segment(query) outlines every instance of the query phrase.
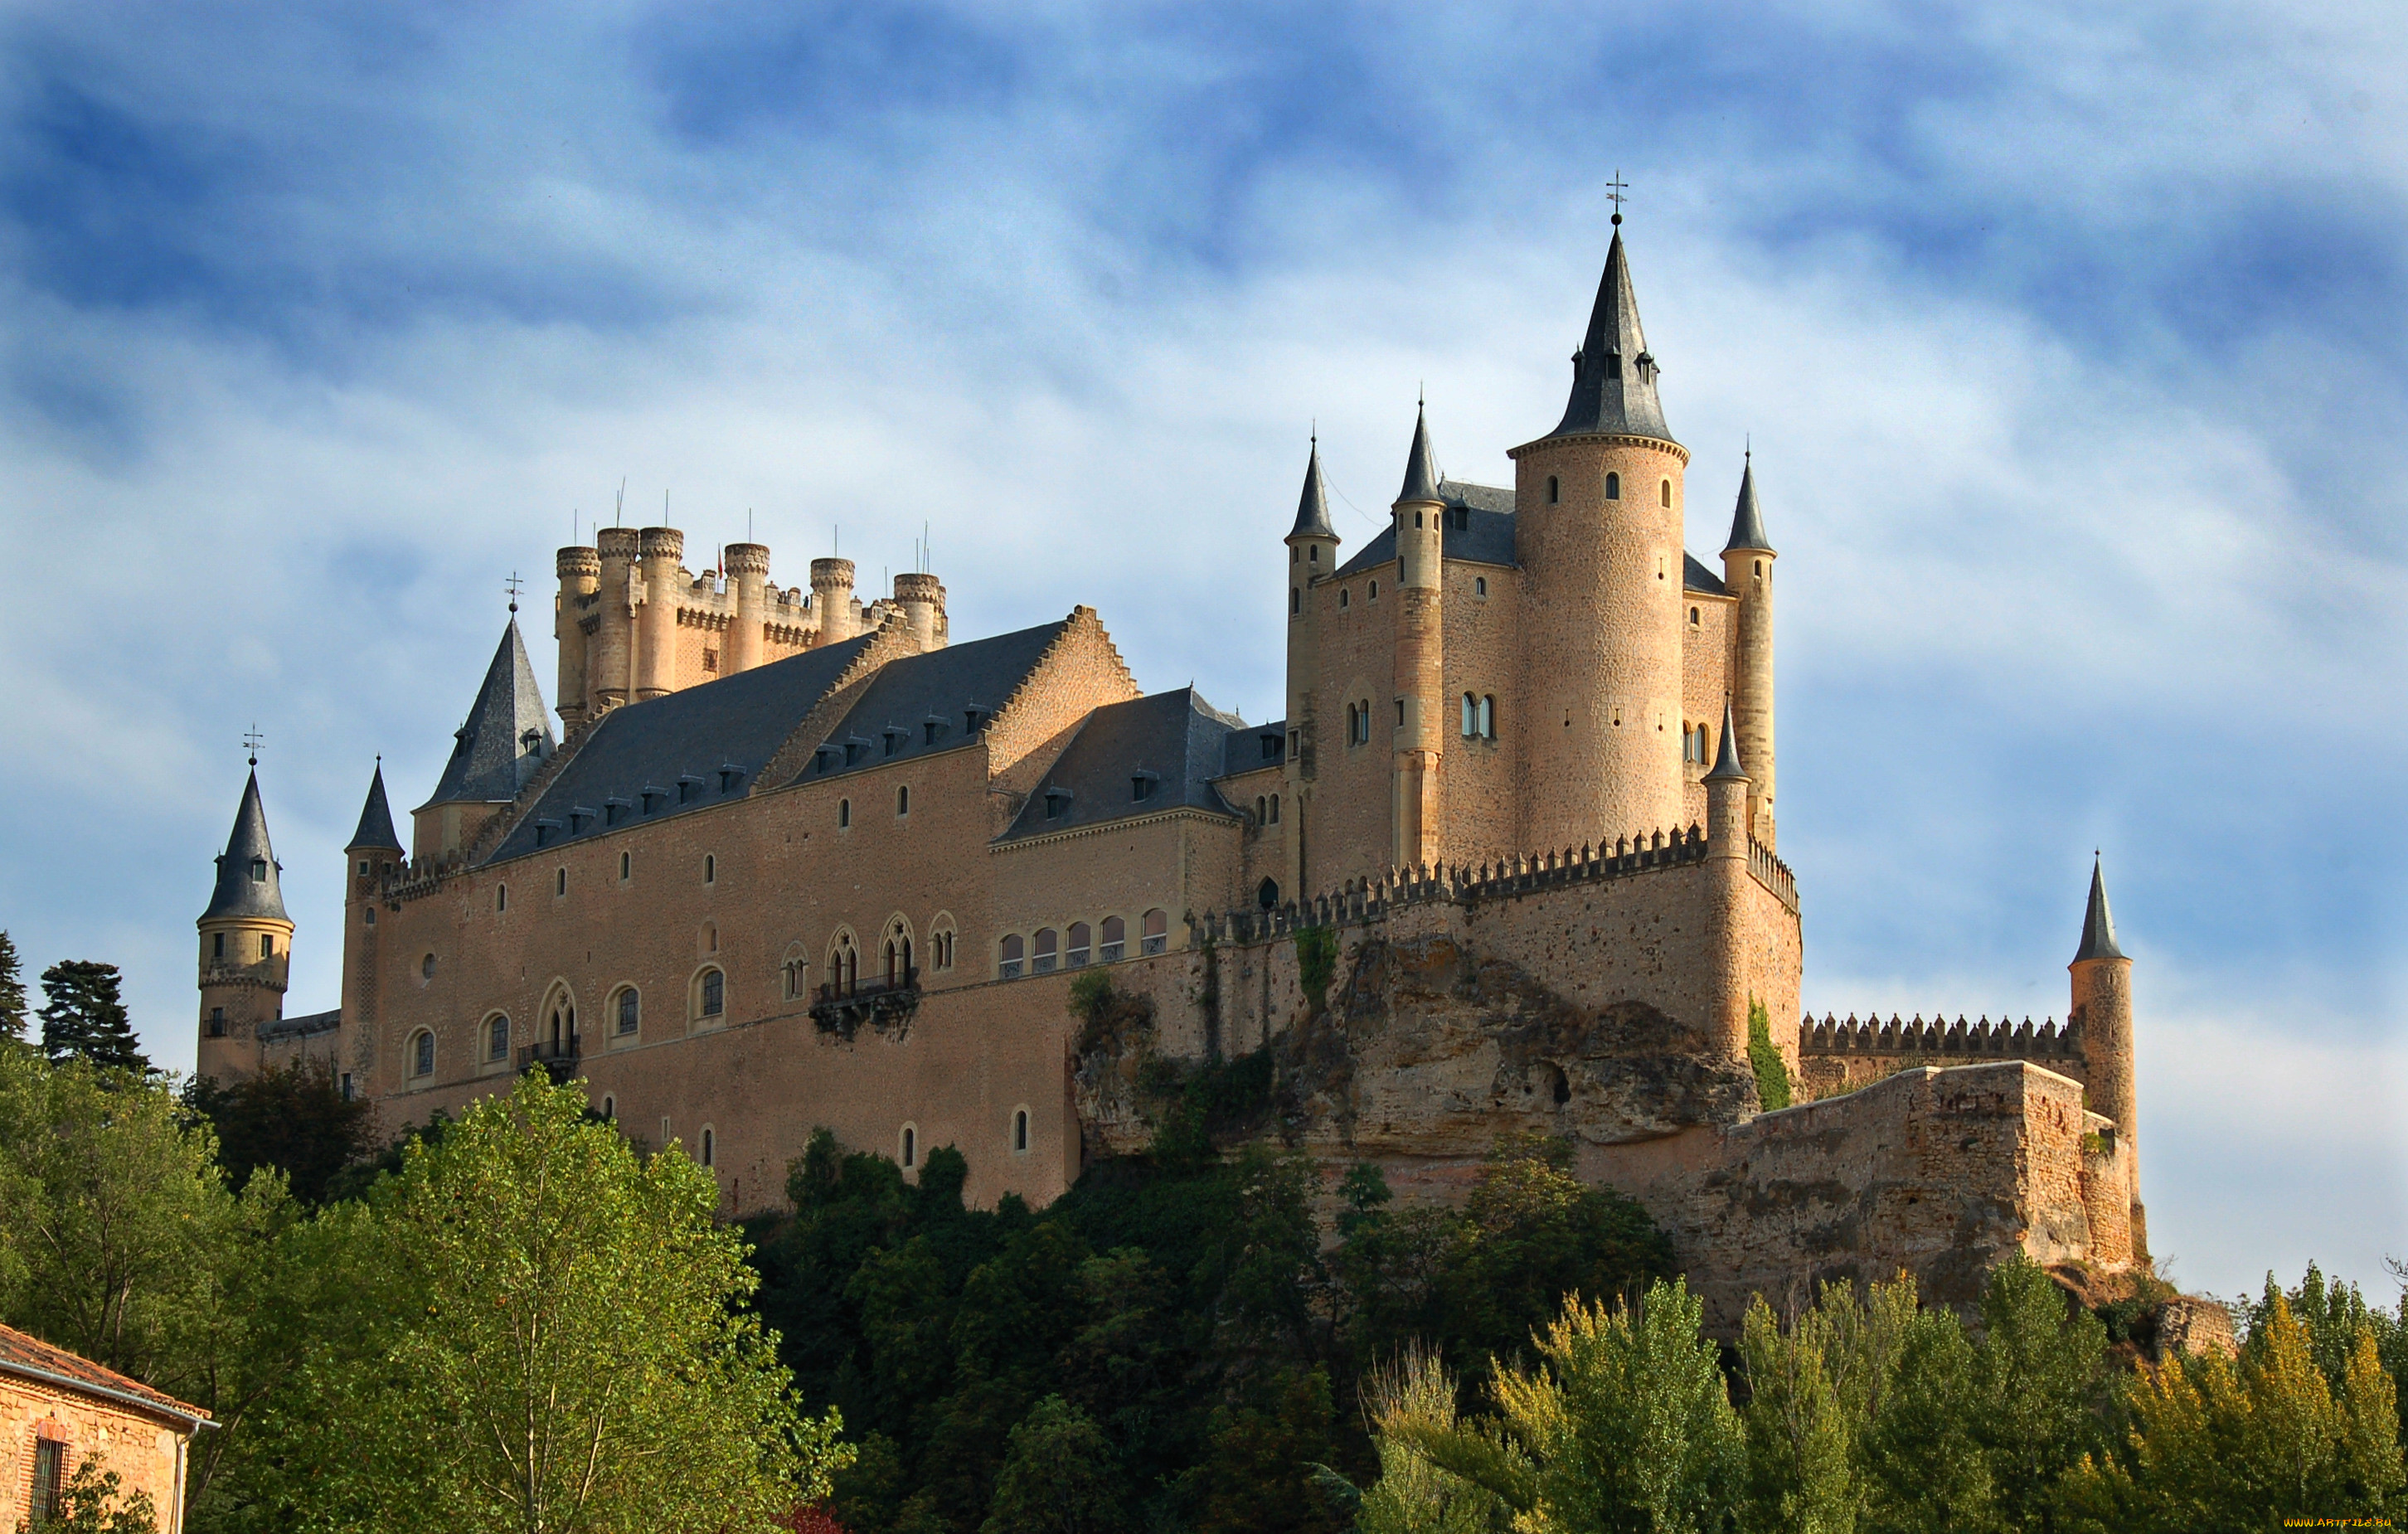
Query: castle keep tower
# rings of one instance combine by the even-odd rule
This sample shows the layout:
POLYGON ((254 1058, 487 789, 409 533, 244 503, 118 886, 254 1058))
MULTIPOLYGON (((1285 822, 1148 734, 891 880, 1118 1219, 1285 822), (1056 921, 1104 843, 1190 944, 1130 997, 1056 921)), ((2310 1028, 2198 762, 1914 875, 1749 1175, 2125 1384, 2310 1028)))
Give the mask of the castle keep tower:
POLYGON ((1767 538, 1753 477, 1751 453, 1746 461, 1729 537, 1722 552, 1727 590, 1739 602, 1733 624, 1729 670, 1731 724, 1739 731, 1742 759, 1752 767, 1746 827, 1755 839, 1770 849, 1776 846, 1774 817, 1774 760, 1773 564, 1776 556, 1767 538))
POLYGON ((211 899, 196 923, 199 932, 200 1033, 195 1074, 226 1081, 256 1071, 256 1034, 260 1025, 280 1020, 289 974, 289 944, 294 927, 280 898, 280 869, 271 847, 253 761, 224 853, 216 858, 217 875, 211 899))
POLYGON ((596 530, 597 566, 597 626, 588 652, 585 683, 590 698, 589 717, 631 701, 633 681, 635 614, 637 608, 635 564, 641 543, 637 529, 614 527, 596 530))
POLYGON ((1622 238, 1617 226, 1584 341, 1573 358, 1574 379, 1564 418, 1549 436, 1515 449, 1515 554, 1525 571, 1525 609, 1544 616, 1526 628, 1523 674, 1527 681, 1522 793, 1526 839, 1540 847, 1560 847, 1674 826, 1681 822, 1683 480, 1688 453, 1669 433, 1657 395, 1657 366, 1643 338, 1622 238))
POLYGON ((1423 412, 1419 411, 1402 489, 1393 507, 1398 570, 1393 792, 1394 863, 1410 867, 1438 862, 1442 826, 1440 789, 1442 698, 1444 681, 1441 598, 1441 516, 1444 507, 1423 412))
POLYGON ((766 545, 747 542, 727 545, 723 554, 724 573, 734 593, 736 610, 729 626, 722 667, 725 675, 758 667, 764 660, 767 585, 771 552, 766 545))
POLYGON ((590 636, 599 626, 596 615, 602 565, 595 547, 578 545, 560 548, 556 553, 556 572, 560 583, 555 610, 555 637, 558 648, 557 707, 565 727, 571 732, 589 716, 587 672, 590 636))
POLYGON ((1340 539, 1330 521, 1316 437, 1312 442, 1295 523, 1283 541, 1288 550, 1289 613, 1286 695, 1287 750, 1283 783, 1289 801, 1287 855, 1283 880, 1285 889, 1305 891, 1306 839, 1317 748, 1317 691, 1315 684, 1321 664, 1322 616, 1311 590, 1315 581, 1337 571, 1340 539))
POLYGON ((636 701, 664 695, 676 688, 677 593, 683 540, 681 530, 657 525, 640 530, 638 547, 640 578, 630 597, 636 611, 636 683, 633 696, 636 701))

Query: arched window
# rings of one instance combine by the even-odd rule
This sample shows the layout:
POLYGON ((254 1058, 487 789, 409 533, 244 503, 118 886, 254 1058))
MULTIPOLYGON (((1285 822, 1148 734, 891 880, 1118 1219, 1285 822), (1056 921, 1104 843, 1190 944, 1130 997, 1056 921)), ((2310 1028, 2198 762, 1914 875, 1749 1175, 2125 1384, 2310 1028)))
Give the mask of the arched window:
POLYGON ((423 1029, 413 1036, 411 1046, 411 1073, 413 1077, 425 1078, 434 1075, 436 1061, 436 1041, 432 1031, 423 1029))
POLYGON ((859 954, 857 942, 849 929, 840 929, 832 940, 827 966, 827 979, 824 985, 824 994, 835 996, 851 995, 856 989, 859 954))
POLYGON ((1671 508, 1673 504, 1672 482, 1668 477, 1660 480, 1659 489, 1659 504, 1666 509, 1671 508))
POLYGON ((1368 582, 1368 595, 1369 600, 1376 601, 1379 591, 1379 583, 1375 578, 1368 582))
POLYGON ((1029 1148, 1029 1111, 1025 1108, 1016 1108, 1012 1115, 1011 1135, 1011 1149, 1016 1154, 1025 1154, 1029 1148))
POLYGON ((1068 929, 1068 941, 1065 956, 1066 968, 1075 968, 1085 967, 1089 961, 1091 946, 1091 929, 1086 922, 1072 923, 1068 929))
POLYGON ((1058 956, 1058 934, 1055 929, 1048 927, 1038 930, 1034 936, 1032 947, 1032 973, 1042 974, 1051 972, 1056 968, 1058 956))
POLYGON ((1341 587, 1339 595, 1339 606, 1342 611, 1350 606, 1351 595, 1349 589, 1341 587))
POLYGON ((638 1031, 640 1024, 640 999, 638 991, 631 985, 620 989, 616 996, 614 1009, 616 1034, 623 1038, 635 1036, 638 1031))
POLYGON ((1255 803, 1254 817, 1258 824, 1268 824, 1268 801, 1265 796, 1257 796, 1255 803))
POLYGON ((374 906, 364 907, 364 925, 376 925, 377 917, 377 911, 374 906))
POLYGON ((432 980, 437 968, 437 957, 430 952, 423 956, 420 968, 423 980, 432 980))
POLYGON ((908 924, 899 913, 890 918, 882 938, 881 952, 885 985, 891 990, 910 983, 914 970, 912 938, 908 924))
POLYGON ((1281 810, 1280 796, 1277 793, 1269 796, 1269 824, 1276 824, 1281 823, 1281 810))
POLYGON ((899 785, 897 789, 896 801, 896 813, 898 817, 908 816, 910 810, 910 789, 908 785, 899 785))
POLYGON ((556 868, 556 881, 555 891, 556 896, 565 896, 566 891, 566 871, 565 867, 556 868))
POLYGON ((1467 738, 1476 737, 1478 733, 1478 700, 1474 695, 1467 693, 1460 698, 1460 734, 1467 738))
POLYGON ((1357 711, 1354 704, 1351 702, 1346 706, 1346 733, 1347 740, 1350 745, 1355 743, 1357 729, 1357 711))
POLYGON ((606 1095, 602 1100, 601 1114, 605 1121, 615 1121, 615 1096, 606 1095))
POLYGON ((1140 952, 1146 955, 1161 954, 1167 951, 1167 913, 1158 908, 1145 912, 1141 919, 1140 952))
POLYGON ((555 990, 547 998, 541 1015, 549 1034, 548 1043, 549 1058, 568 1059, 578 1056, 578 1029, 574 1000, 565 990, 555 990))
POLYGON ((697 974, 694 987, 694 1015, 698 1020, 718 1018, 724 1014, 724 973, 716 967, 707 967, 697 974))
POLYGON ((1100 924, 1098 955, 1099 962, 1106 963, 1119 962, 1125 955, 1125 924, 1118 915, 1105 917, 1100 924))
POLYGON ((708 884, 715 883, 715 855, 706 853, 703 860, 703 883, 708 884))
POLYGON ((1556 504, 1559 500, 1559 481, 1557 477, 1550 475, 1546 481, 1546 500, 1548 504, 1556 504))
POLYGON ((500 1062, 508 1057, 509 1047, 509 1022, 505 1014, 495 1013, 486 1021, 486 1055, 489 1062, 500 1062))
POLYGON ((1474 594, 1476 597, 1484 597, 1488 595, 1486 580, 1484 576, 1475 577, 1474 583, 1475 589, 1474 594))
POLYGON ((914 1168, 917 1163, 917 1138, 915 1125, 906 1125, 901 1129, 899 1139, 900 1165, 907 1170, 914 1168))
POLYGON ((1009 935, 1002 939, 998 946, 998 979, 1009 980, 1018 978, 1023 971, 1024 941, 1018 935, 1009 935))
POLYGON ((1689 622, 1692 626, 1698 626, 1700 623, 1700 609, 1693 606, 1689 609, 1689 622))
POLYGON ((495 909, 498 913, 507 911, 508 889, 506 884, 497 884, 495 892, 495 909))
POLYGON ((715 1130, 710 1126, 706 1125, 702 1130, 700 1141, 701 1154, 700 1165, 708 1169, 715 1166, 715 1130))
POLYGON ((1496 700, 1493 695, 1483 695, 1478 705, 1478 732, 1483 738, 1493 742, 1497 738, 1496 714, 1496 700))
POLYGON ((838 828, 845 828, 850 826, 850 798, 839 798, 838 813, 838 828))
POLYGON ((629 882, 631 876, 631 853, 623 850, 619 859, 619 878, 622 882, 629 882))
POLYGON ((1267 911, 1275 909, 1279 901, 1279 888, 1274 879, 1266 877, 1257 887, 1256 898, 1259 908, 1267 911))
POLYGON ((1617 502, 1621 497, 1621 482, 1618 473, 1609 472, 1605 479, 1605 499, 1617 502))

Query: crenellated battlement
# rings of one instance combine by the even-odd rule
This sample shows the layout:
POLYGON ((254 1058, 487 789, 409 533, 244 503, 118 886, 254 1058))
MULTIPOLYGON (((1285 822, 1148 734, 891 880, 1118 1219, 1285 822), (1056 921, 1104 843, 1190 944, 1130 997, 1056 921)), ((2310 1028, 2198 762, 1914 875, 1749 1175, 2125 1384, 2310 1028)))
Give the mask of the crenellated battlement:
POLYGON ((2081 1059, 2082 1050, 2079 1024, 2070 1020, 2061 1030, 2053 1017, 2036 1027, 2028 1016, 2018 1025, 2004 1017, 1994 1024, 1985 1015, 1971 1024, 1961 1014, 1952 1023, 1937 1013, 1928 1023, 1918 1013, 1911 1020, 1871 1018, 1861 1021, 1852 1013, 1844 1022, 1828 1013, 1819 1021, 1807 1014, 1799 1025, 1799 1055, 1890 1055, 1917 1057, 1948 1054, 1967 1054, 2042 1061, 2081 1059))

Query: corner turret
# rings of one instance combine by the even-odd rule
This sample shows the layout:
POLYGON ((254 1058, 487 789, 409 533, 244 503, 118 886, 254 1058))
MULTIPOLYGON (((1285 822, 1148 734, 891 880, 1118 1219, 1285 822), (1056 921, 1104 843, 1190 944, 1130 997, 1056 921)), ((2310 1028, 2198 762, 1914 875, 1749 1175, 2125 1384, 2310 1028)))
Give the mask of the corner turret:
POLYGON ((1732 708, 1727 702, 1714 765, 1703 781, 1708 796, 1707 857, 1712 887, 1709 929, 1714 981, 1710 1024, 1716 1045, 1733 1060, 1745 1061, 1748 1048, 1747 891, 1751 853, 1745 817, 1751 780, 1744 767, 1732 708))
POLYGON ((1408 868, 1436 863, 1441 858, 1442 804, 1441 767, 1444 667, 1441 590, 1443 504, 1424 408, 1419 408, 1401 491, 1391 508, 1398 561, 1395 652, 1396 717, 1393 738, 1392 863, 1408 868))
POLYGON ((1753 479, 1752 452, 1746 455, 1730 532, 1722 552, 1726 590, 1739 603, 1729 628, 1728 675, 1733 713, 1746 760, 1753 769, 1747 821, 1751 835, 1769 849, 1777 847, 1775 804, 1775 724, 1773 567, 1776 555, 1765 534, 1762 511, 1753 479))
POLYGON ((280 870, 270 842, 253 760, 224 853, 216 857, 217 874, 211 898, 196 924, 199 931, 200 1037, 195 1074, 225 1080, 254 1073, 258 1067, 257 1028, 280 1019, 289 975, 289 944, 294 927, 280 898, 280 870))
POLYGON ((2131 1240, 2135 1258, 2147 1261, 2145 1213, 2138 1195, 2135 1046, 2130 981, 2131 961, 2118 946, 2100 861, 2096 857, 2080 944, 2071 965, 2071 1021, 2079 1030, 2085 1065, 2085 1098, 2089 1111, 2113 1119, 2115 1150, 2130 1191, 2131 1240))
POLYGON ((1322 612, 1313 586, 1338 570, 1340 538, 1331 521, 1316 432, 1310 440, 1308 462, 1294 523, 1286 538, 1288 602, 1286 710, 1287 738, 1283 778, 1288 802, 1283 883, 1290 890, 1305 889, 1306 829, 1312 810, 1318 749, 1316 681, 1321 662, 1322 612))

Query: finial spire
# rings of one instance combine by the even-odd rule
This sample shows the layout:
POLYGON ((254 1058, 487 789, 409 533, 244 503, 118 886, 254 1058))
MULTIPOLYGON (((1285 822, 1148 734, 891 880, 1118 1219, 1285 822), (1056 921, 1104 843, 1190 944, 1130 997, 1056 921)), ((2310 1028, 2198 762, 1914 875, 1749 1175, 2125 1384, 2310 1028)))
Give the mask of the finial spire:
POLYGON ((1398 498, 1398 502, 1440 500, 1440 476, 1436 467, 1426 427, 1426 400, 1417 404, 1416 425, 1403 486, 1398 498))
POLYGON ((2117 942, 2103 881, 2103 872, 2100 854, 2095 849, 2093 872, 2081 942, 2073 962, 2078 964, 2087 960, 2126 958, 2117 942))
POLYGON ((519 609, 517 598, 523 584, 523 578, 514 570, 505 581, 506 589, 509 595, 509 611, 514 615, 519 609))
POLYGON ((1611 222, 1612 225, 1618 227, 1623 222, 1621 207, 1627 200, 1627 183, 1622 179, 1617 166, 1613 178, 1608 184, 1608 195, 1614 208, 1611 222))
POLYGON ((1753 480, 1751 446, 1743 461, 1742 481, 1739 491, 1730 532, 1723 552, 1727 554, 1740 551, 1774 552, 1765 532, 1760 504, 1753 480))
POLYGON ((1329 517, 1325 481, 1318 456, 1316 423, 1297 517, 1287 539, 1313 538, 1339 539, 1329 517))
POLYGON ((243 744, 247 750, 249 765, 254 768, 258 764, 257 751, 264 743, 264 735, 259 732, 255 724, 243 736, 243 744))
POLYGON ((1710 784, 1722 781, 1749 781, 1748 776, 1744 770, 1739 754, 1733 709, 1727 698, 1724 721, 1721 727, 1719 749, 1713 768, 1702 781, 1710 784))

